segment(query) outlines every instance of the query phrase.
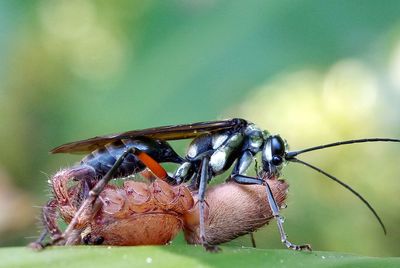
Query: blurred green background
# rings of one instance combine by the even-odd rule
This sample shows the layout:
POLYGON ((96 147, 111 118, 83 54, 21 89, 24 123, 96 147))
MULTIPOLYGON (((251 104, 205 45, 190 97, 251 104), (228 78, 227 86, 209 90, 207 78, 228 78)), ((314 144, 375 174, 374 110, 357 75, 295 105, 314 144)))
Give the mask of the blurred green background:
MULTIPOLYGON (((51 148, 65 142, 126 130, 235 117, 243 117, 274 133, 280 133, 294 149, 340 140, 374 136, 400 137, 400 1, 223 1, 219 0, 129 1, 49 1, 0 1, 0 246, 25 245, 39 234, 35 225, 40 206, 49 196, 47 181, 54 172, 79 160, 80 156, 47 154, 51 148)), ((309 242, 317 250, 330 250, 376 256, 400 256, 400 188, 399 175, 400 145, 382 143, 357 145, 310 153, 302 158, 337 176, 354 187, 369 200, 381 215, 388 228, 388 235, 384 236, 372 214, 350 193, 307 168, 293 164, 287 166, 283 174, 290 184, 288 207, 283 212, 287 219, 285 225, 291 241, 298 243, 309 242)), ((275 223, 255 233, 259 248, 282 248, 275 223)), ((243 237, 230 243, 250 247, 249 237, 243 237)), ((180 153, 184 153, 186 144, 181 142, 175 146, 180 153)))

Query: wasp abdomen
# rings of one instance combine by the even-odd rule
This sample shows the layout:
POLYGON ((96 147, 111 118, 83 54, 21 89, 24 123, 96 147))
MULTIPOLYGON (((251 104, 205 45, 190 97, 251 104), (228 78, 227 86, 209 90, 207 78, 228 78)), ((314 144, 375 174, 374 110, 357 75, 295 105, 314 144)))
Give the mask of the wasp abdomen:
MULTIPOLYGON (((83 159, 82 158, 81 164, 91 166, 95 171, 97 176, 101 177, 105 175, 109 171, 113 165, 117 160, 128 148, 124 143, 120 142, 114 142, 100 149, 95 150, 83 159)), ((113 175, 114 178, 127 176, 138 172, 144 169, 144 165, 139 161, 135 155, 130 153, 125 159, 121 165, 113 175)))
MULTIPOLYGON (((81 165, 87 165, 93 168, 96 172, 96 176, 100 177, 106 174, 121 155, 130 148, 133 148, 147 154, 157 162, 163 162, 182 163, 183 159, 175 152, 167 142, 160 140, 143 137, 138 137, 134 139, 123 139, 107 144, 100 148, 92 152, 81 161, 81 165)), ((133 153, 129 153, 126 157, 121 165, 113 175, 113 178, 129 176, 143 170, 145 166, 133 153)))

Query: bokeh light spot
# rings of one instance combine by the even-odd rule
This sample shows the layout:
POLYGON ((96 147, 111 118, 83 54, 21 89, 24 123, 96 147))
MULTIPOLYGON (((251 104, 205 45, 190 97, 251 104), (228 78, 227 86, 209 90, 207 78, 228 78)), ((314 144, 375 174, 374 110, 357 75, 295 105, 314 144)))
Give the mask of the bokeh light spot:
POLYGON ((81 0, 83 1, 73 0, 62 0, 60 1, 43 1, 41 5, 39 5, 39 17, 44 29, 50 34, 58 37, 59 38, 69 40, 79 38, 86 35, 90 31, 94 24, 96 16, 95 6, 89 1, 81 0))
POLYGON ((400 93, 400 40, 395 47, 391 57, 390 60, 391 60, 390 65, 389 76, 390 74, 390 79, 392 83, 396 90, 400 93))
POLYGON ((328 112, 338 115, 342 114, 352 118, 358 118, 366 114, 372 109, 376 102, 378 90, 377 80, 374 74, 366 65, 359 61, 355 60, 342 60, 337 63, 330 69, 325 78, 323 84, 323 96, 324 104, 328 112))
POLYGON ((58 57, 64 55, 72 72, 81 78, 89 80, 102 80, 113 78, 120 70, 123 64, 124 54, 122 43, 112 32, 111 26, 99 23, 97 11, 95 7, 91 1, 74 1, 43 1, 39 8, 39 14, 40 20, 44 29, 44 47, 58 57))
POLYGON ((73 47, 71 58, 71 68, 74 73, 84 78, 92 80, 103 80, 109 78, 118 73, 123 64, 123 55, 124 55, 121 43, 108 32, 100 28, 92 31, 90 35, 83 38, 73 47))

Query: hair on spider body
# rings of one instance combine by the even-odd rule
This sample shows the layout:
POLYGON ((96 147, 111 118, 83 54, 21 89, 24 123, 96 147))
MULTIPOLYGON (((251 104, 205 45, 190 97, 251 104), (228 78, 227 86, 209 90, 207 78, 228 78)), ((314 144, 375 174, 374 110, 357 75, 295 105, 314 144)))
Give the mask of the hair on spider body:
MULTIPOLYGON (((185 184, 174 186, 154 177, 152 182, 140 182, 127 180, 120 186, 109 184, 104 188, 96 202, 93 218, 85 217, 80 218, 73 232, 73 236, 68 238, 66 244, 71 245, 108 245, 125 246, 148 245, 163 245, 168 243, 183 229, 186 241, 190 244, 201 244, 200 233, 197 196, 197 192, 191 192, 185 184)), ((265 186, 259 185, 242 185, 232 182, 228 182, 207 188, 206 195, 207 199, 206 228, 207 232, 206 241, 213 245, 218 245, 254 231, 268 223, 274 217, 268 203, 264 202, 266 198, 265 186)), ((57 224, 60 216, 66 223, 70 223, 74 215, 78 210, 81 203, 76 201, 80 192, 76 190, 76 184, 72 186, 68 184, 69 177, 61 176, 64 180, 57 178, 53 179, 54 187, 59 187, 54 196, 45 207, 43 215, 43 222, 54 241, 63 235, 57 224)), ((281 206, 286 198, 288 185, 283 180, 269 179, 270 186, 276 198, 277 203, 281 206)), ((31 244, 32 247, 41 248, 39 244, 31 244)))

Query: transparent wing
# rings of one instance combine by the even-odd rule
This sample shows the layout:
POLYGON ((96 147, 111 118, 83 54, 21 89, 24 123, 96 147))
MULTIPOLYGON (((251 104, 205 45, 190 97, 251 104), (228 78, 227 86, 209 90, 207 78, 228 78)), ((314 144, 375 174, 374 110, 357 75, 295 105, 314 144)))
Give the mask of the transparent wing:
POLYGON ((54 148, 49 152, 54 153, 86 153, 91 152, 98 148, 100 148, 109 143, 123 139, 131 139, 136 137, 143 136, 163 140, 176 140, 193 138, 205 133, 209 133, 229 129, 233 130, 247 125, 247 121, 243 119, 235 119, 217 121, 201 122, 188 124, 164 126, 139 130, 135 130, 119 133, 95 137, 83 140, 67 143, 54 148))

